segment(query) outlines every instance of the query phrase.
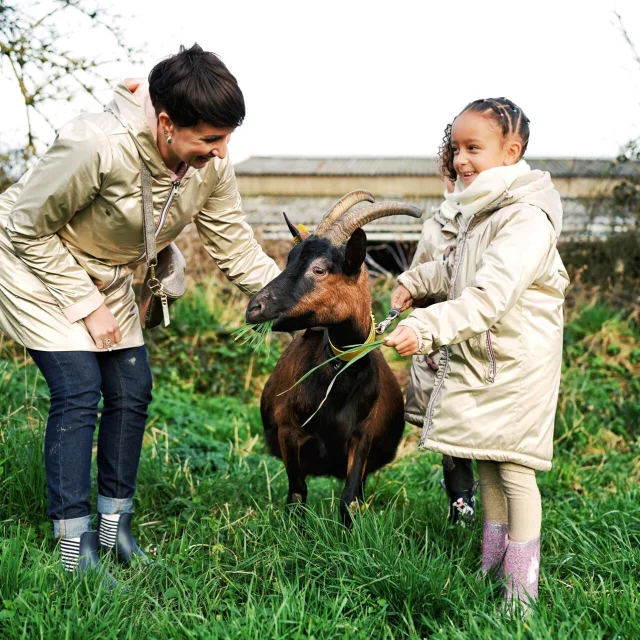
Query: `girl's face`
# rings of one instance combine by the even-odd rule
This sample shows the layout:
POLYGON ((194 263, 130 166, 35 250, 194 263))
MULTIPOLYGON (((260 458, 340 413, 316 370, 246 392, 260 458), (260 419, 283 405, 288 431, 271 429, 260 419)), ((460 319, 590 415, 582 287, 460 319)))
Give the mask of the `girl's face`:
POLYGON ((499 166, 514 164, 519 160, 522 145, 515 135, 504 136, 501 129, 494 123, 490 117, 474 112, 466 111, 456 118, 453 124, 451 132, 451 144, 454 156, 453 165, 455 171, 466 187, 470 185, 482 171, 499 166))

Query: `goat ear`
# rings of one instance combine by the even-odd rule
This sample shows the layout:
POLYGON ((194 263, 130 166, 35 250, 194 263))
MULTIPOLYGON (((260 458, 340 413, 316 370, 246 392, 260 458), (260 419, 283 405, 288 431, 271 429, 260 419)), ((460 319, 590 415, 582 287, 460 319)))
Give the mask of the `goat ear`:
POLYGON ((365 259, 367 248, 367 240, 365 232, 361 228, 357 228, 353 233, 347 242, 345 254, 345 272, 348 274, 352 274, 358 272, 365 259))
POLYGON ((307 238, 309 234, 305 227, 301 225, 302 228, 297 227, 292 223, 284 212, 283 213, 284 217, 287 225, 294 239, 294 243, 297 244, 303 241, 307 238))

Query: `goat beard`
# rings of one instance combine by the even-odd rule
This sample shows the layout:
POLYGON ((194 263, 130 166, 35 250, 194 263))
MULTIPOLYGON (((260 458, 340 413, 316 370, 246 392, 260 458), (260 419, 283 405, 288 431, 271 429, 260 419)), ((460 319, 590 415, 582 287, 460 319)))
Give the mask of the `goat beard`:
POLYGON ((343 320, 336 320, 335 316, 330 319, 328 318, 319 317, 317 313, 313 311, 307 311, 296 315, 281 315, 276 318, 272 327, 272 331, 286 332, 310 329, 315 328, 323 328, 332 325, 340 324, 343 320))
POLYGON ((272 331, 284 331, 282 332, 294 331, 306 329, 319 325, 319 320, 313 311, 309 311, 295 316, 285 315, 281 315, 276 318, 272 327, 272 331))

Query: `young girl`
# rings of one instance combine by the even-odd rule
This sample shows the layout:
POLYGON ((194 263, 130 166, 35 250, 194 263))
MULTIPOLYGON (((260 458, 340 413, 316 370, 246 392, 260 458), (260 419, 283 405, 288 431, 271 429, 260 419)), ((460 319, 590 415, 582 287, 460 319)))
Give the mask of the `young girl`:
POLYGON ((556 249, 562 218, 561 202, 548 173, 531 169, 523 159, 529 139, 529 121, 520 108, 508 99, 480 99, 469 104, 446 130, 440 153, 443 173, 457 183, 447 199, 459 212, 457 246, 447 261, 433 260, 401 275, 391 303, 398 308, 409 308, 415 298, 446 293, 447 301, 411 313, 385 341, 403 356, 441 351, 440 364, 425 416, 420 447, 444 454, 477 460, 484 517, 482 553, 482 572, 501 566, 505 576, 505 599, 526 602, 537 597, 540 551, 541 501, 534 473, 551 469, 554 418, 560 379, 563 320, 562 307, 568 276, 556 249))
MULTIPOLYGON (((454 248, 458 233, 457 216, 458 210, 446 199, 424 223, 419 241, 410 268, 413 269, 419 265, 434 260, 445 260, 454 248)), ((444 480, 444 487, 447 493, 449 505, 448 516, 451 523, 464 525, 475 516, 475 500, 473 463, 471 459, 444 455, 442 461, 444 480)), ((405 420, 414 426, 422 427, 429 400, 439 363, 439 355, 437 351, 429 356, 417 355, 413 357, 409 384, 405 406, 405 420)), ((414 307, 422 307, 444 300, 447 296, 438 296, 412 302, 414 307)), ((446 193, 452 193, 455 183, 445 177, 446 193)))

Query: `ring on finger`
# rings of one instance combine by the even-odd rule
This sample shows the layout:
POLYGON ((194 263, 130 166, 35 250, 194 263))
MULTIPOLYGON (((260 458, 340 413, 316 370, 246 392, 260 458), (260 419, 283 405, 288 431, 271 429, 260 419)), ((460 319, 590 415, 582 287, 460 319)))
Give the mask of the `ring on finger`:
POLYGON ((110 347, 112 343, 111 338, 108 337, 104 339, 104 345, 108 348, 110 347))

